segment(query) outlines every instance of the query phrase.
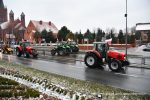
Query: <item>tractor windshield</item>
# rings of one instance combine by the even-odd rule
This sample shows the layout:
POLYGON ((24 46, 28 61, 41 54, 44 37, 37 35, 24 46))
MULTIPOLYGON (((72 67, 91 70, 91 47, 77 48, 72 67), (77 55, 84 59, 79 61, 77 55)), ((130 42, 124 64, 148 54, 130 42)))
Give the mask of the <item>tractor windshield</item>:
POLYGON ((25 47, 30 46, 30 42, 24 42, 23 45, 25 47))
POLYGON ((107 43, 95 43, 94 46, 97 51, 102 53, 102 57, 105 58, 106 56, 106 52, 107 52, 109 48, 107 43))

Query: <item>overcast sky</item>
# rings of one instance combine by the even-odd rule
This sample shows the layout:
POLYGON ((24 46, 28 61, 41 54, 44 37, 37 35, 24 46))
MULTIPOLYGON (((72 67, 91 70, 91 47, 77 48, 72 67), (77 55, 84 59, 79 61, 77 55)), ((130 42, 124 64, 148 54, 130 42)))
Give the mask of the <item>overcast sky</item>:
MULTIPOLYGON (((24 12, 26 16, 26 24, 27 26, 30 20, 35 20, 52 21, 56 26, 59 30, 62 26, 67 26, 70 30, 74 32, 78 31, 86 32, 87 28, 91 30, 92 31, 97 28, 101 28, 101 29, 105 30, 108 28, 114 28, 118 30, 121 29, 125 29, 125 16, 124 18, 125 10, 125 0, 2 0, 4 1, 4 5, 8 7, 8 11, 9 13, 11 9, 13 10, 15 14, 15 18, 21 17, 20 16, 21 12, 24 12)), ((150 22, 150 0, 128 0, 128 26, 131 27, 136 25, 136 23, 150 22)))

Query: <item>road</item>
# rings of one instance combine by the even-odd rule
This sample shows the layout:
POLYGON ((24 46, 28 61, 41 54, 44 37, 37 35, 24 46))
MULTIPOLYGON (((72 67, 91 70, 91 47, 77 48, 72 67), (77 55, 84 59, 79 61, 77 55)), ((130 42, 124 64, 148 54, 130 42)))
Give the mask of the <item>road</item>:
POLYGON ((85 66, 83 62, 78 59, 72 59, 72 57, 50 57, 46 59, 41 58, 37 59, 32 59, 22 58, 24 57, 19 58, 13 55, 2 55, 1 53, 1 59, 6 60, 13 63, 26 65, 29 67, 44 71, 51 73, 57 74, 61 75, 78 79, 83 80, 93 81, 96 82, 101 83, 115 87, 121 88, 123 89, 132 90, 137 92, 150 94, 150 86, 149 88, 150 82, 150 71, 149 69, 133 68, 127 67, 124 69, 119 73, 111 72, 106 65, 104 68, 105 69, 90 69, 85 66))

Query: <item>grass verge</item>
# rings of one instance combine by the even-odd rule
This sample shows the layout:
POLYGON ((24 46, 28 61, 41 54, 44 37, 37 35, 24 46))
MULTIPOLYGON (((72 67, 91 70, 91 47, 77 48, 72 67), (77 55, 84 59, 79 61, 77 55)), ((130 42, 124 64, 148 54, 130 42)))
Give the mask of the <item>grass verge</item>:
POLYGON ((85 94, 97 94, 95 95, 101 94, 103 99, 106 100, 116 100, 120 99, 131 100, 150 100, 150 95, 142 94, 137 93, 132 91, 116 88, 109 86, 93 82, 79 80, 67 77, 54 74, 50 73, 49 73, 42 71, 27 67, 27 66, 15 64, 6 62, 1 60, 0 62, 0 66, 7 68, 12 70, 19 71, 19 73, 25 75, 29 75, 33 77, 38 77, 42 79, 47 79, 48 81, 48 83, 52 83, 66 88, 66 89, 78 92, 85 94))

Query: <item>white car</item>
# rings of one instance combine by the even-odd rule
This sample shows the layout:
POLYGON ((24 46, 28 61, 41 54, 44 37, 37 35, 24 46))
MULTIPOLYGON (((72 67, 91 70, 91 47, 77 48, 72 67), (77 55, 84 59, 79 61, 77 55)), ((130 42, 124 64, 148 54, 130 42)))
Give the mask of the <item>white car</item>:
POLYGON ((149 43, 147 45, 146 43, 145 49, 144 47, 143 51, 150 51, 150 43, 149 43))

